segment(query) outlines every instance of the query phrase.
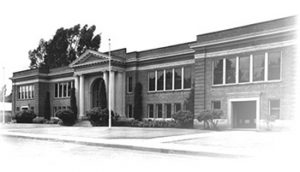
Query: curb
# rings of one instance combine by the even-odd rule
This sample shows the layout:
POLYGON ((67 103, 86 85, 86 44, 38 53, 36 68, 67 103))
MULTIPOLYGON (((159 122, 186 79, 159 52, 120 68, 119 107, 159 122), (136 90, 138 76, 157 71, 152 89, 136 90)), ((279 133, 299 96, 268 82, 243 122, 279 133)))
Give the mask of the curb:
POLYGON ((5 132, 1 132, 0 135, 8 137, 12 137, 30 139, 43 140, 61 142, 72 143, 93 146, 97 146, 115 148, 134 150, 160 153, 175 154, 185 155, 198 156, 216 157, 223 158, 246 158, 250 156, 242 155, 232 154, 216 152, 212 152, 197 150, 177 149, 166 148, 164 147, 167 143, 166 142, 164 146, 157 147, 153 147, 130 144, 122 144, 110 143, 106 141, 104 141, 100 139, 80 138, 75 138, 73 137, 71 138, 67 136, 60 136, 60 137, 48 135, 45 136, 37 134, 19 133, 5 132))

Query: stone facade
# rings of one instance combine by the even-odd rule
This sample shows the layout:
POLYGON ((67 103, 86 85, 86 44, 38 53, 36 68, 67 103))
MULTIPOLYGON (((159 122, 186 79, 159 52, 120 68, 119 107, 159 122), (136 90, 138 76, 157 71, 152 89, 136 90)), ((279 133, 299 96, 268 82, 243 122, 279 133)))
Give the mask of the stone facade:
MULTIPOLYGON (((292 119, 295 100, 295 63, 296 59, 295 16, 225 30, 201 35, 197 35, 196 41, 149 50, 137 52, 126 52, 126 48, 112 51, 110 57, 106 54, 89 50, 67 67, 52 69, 48 71, 39 69, 16 72, 12 76, 13 88, 13 113, 25 106, 33 107, 35 114, 44 115, 44 104, 47 91, 50 91, 51 113, 70 106, 70 96, 55 97, 56 83, 73 82, 76 90, 76 98, 79 109, 79 116, 84 116, 86 111, 92 109, 92 85, 97 78, 103 78, 107 86, 112 83, 113 90, 107 89, 107 97, 111 93, 113 110, 122 116, 128 116, 129 108, 133 108, 134 102, 134 86, 139 81, 143 87, 142 93, 144 118, 148 117, 148 105, 155 105, 162 104, 162 110, 165 114, 164 104, 171 104, 171 112, 175 113, 175 104, 180 104, 183 110, 185 102, 190 94, 192 85, 186 89, 174 89, 175 76, 172 76, 172 90, 166 90, 166 70, 171 71, 180 68, 182 72, 181 81, 183 86, 184 70, 191 70, 191 81, 195 88, 195 108, 195 115, 206 109, 212 109, 212 101, 218 101, 224 114, 223 121, 227 128, 234 127, 233 120, 234 102, 252 101, 256 102, 255 122, 256 128, 259 128, 261 121, 266 119, 270 112, 270 100, 276 99, 280 100, 280 120, 292 119), (264 80, 260 82, 253 82, 253 54, 260 53, 266 54, 265 60, 269 51, 281 51, 280 74, 280 79, 275 81, 264 80), (231 84, 224 83, 219 85, 213 84, 214 73, 213 64, 216 59, 225 59, 229 57, 236 58, 235 82, 231 84), (249 56, 250 62, 249 82, 240 84, 238 80, 239 72, 239 66, 238 61, 241 56, 249 56), (149 73, 155 72, 155 80, 157 89, 157 71, 163 71, 164 90, 149 91, 149 73), (30 99, 20 99, 19 87, 34 84, 34 97, 30 99), (111 69, 114 74, 109 74, 109 58, 111 59, 111 69), (132 91, 128 92, 128 84, 132 84, 132 91)), ((264 70, 268 72, 266 63, 264 70)))

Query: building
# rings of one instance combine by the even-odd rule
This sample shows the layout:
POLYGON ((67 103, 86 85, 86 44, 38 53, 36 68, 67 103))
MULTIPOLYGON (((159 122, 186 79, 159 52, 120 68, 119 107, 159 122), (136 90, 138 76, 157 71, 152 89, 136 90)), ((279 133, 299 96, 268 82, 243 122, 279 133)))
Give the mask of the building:
POLYGON ((274 20, 201 35, 197 35, 196 41, 138 52, 128 52, 124 49, 115 50, 111 52, 111 59, 112 70, 110 76, 108 72, 108 54, 89 50, 82 55, 67 67, 58 68, 47 70, 38 69, 15 72, 12 77, 13 87, 13 114, 23 106, 27 106, 39 114, 43 114, 46 92, 50 91, 51 110, 52 114, 61 109, 67 109, 70 105, 70 88, 75 87, 79 113, 79 117, 83 117, 87 111, 99 104, 99 83, 102 79, 114 89, 109 90, 112 100, 112 109, 122 116, 133 117, 134 91, 135 83, 140 82, 143 87, 143 106, 144 118, 170 118, 172 113, 185 108, 185 101, 189 95, 194 84, 195 89, 195 116, 205 109, 222 109, 226 117, 219 121, 229 128, 260 128, 264 120, 271 115, 282 121, 292 119, 294 115, 292 111, 295 99, 294 85, 296 53, 296 17, 293 16, 274 20))

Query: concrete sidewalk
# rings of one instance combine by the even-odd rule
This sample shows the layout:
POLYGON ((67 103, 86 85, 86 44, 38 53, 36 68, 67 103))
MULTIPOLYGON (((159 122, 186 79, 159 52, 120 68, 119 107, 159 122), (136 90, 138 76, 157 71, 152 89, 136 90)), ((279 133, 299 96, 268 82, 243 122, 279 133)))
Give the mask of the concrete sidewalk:
POLYGON ((278 146, 282 145, 283 141, 289 138, 289 134, 281 132, 260 132, 248 130, 244 131, 223 131, 219 132, 194 129, 151 128, 116 127, 109 129, 106 127, 64 127, 56 125, 34 124, 7 124, 1 126, 0 134, 4 136, 18 137, 34 139, 57 141, 70 142, 89 145, 98 146, 129 149, 136 150, 178 154, 191 155, 196 155, 216 157, 236 158, 261 156, 263 153, 268 154, 274 148, 278 150, 278 146))

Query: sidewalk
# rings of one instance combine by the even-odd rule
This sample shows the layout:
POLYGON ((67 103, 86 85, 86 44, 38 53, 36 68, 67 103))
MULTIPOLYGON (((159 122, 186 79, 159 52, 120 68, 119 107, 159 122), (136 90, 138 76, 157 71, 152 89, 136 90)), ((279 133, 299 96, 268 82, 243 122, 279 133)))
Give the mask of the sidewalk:
POLYGON ((64 127, 56 125, 34 124, 7 124, 0 126, 0 135, 6 136, 45 140, 69 142, 97 146, 120 148, 144 151, 190 155, 197 155, 215 157, 237 158, 246 157, 255 157, 272 152, 273 150, 280 151, 279 147, 283 146, 287 139, 289 139, 290 134, 282 132, 259 132, 251 130, 241 131, 220 131, 220 132, 195 129, 182 129, 160 128, 143 128, 121 127, 113 127, 109 129, 106 127, 64 127))

